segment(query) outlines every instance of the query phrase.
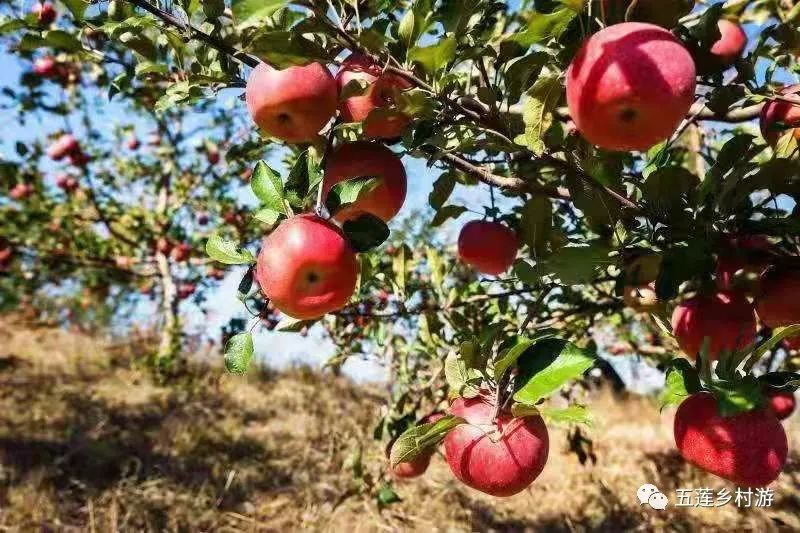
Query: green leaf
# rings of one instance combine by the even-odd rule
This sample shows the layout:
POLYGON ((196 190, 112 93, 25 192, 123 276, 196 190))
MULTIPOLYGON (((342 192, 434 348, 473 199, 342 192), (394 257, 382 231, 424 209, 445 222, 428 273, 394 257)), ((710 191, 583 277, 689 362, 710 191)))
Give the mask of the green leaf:
POLYGON ((478 369, 471 367, 471 363, 459 352, 451 351, 445 359, 444 368, 444 372, 446 380, 450 388, 450 398, 458 397, 473 398, 479 394, 482 377, 478 369))
POLYGON ((584 372, 593 366, 595 358, 568 341, 552 338, 548 338, 538 342, 525 353, 525 357, 518 360, 519 373, 516 382, 516 390, 513 400, 530 405, 534 405, 539 401, 558 389, 572 379, 582 376, 584 372))
POLYGON ((572 20, 576 17, 577 13, 569 8, 561 8, 550 13, 544 14, 535 11, 531 11, 528 18, 528 22, 525 29, 511 36, 510 39, 526 47, 545 41, 552 38, 558 38, 565 31, 572 20))
POLYGON ((73 19, 77 22, 81 22, 83 19, 85 11, 89 4, 83 0, 60 0, 68 9, 72 13, 73 19))
POLYGON ((558 250, 544 261, 539 268, 540 272, 554 275, 567 285, 575 285, 590 282, 595 277, 595 271, 598 267, 612 264, 613 260, 609 258, 610 249, 605 243, 595 242, 587 246, 564 247, 558 250))
POLYGON ((368 176, 353 177, 337 183, 331 188, 326 197, 326 206, 332 217, 345 208, 362 199, 382 183, 382 177, 368 176))
POLYGON ((689 396, 701 390, 701 384, 697 372, 688 360, 681 358, 677 358, 670 361, 666 375, 665 382, 665 386, 660 398, 662 408, 671 405, 679 404, 689 396))
POLYGON ((442 441, 450 430, 465 422, 462 418, 448 415, 434 423, 423 424, 409 428, 393 444, 390 454, 390 463, 393 468, 401 463, 408 462, 424 453, 430 453, 437 444, 442 441))
POLYGON ((365 213, 354 219, 345 221, 343 225, 343 230, 355 252, 364 252, 374 248, 381 244, 389 237, 390 231, 387 225, 379 218, 373 215, 365 213))
POLYGON ((251 188, 256 196, 265 207, 282 214, 288 214, 284 198, 284 193, 283 184, 279 175, 262 160, 257 163, 254 169, 251 180, 251 188))
POLYGON ((433 74, 442 69, 455 58, 457 43, 455 37, 451 36, 444 37, 436 44, 424 47, 415 47, 409 50, 408 55, 409 60, 420 64, 428 73, 433 74))
POLYGON ((394 284, 396 288, 396 295, 400 300, 405 301, 407 296, 406 293, 406 277, 412 253, 409 247, 405 244, 402 244, 392 258, 392 269, 394 284))
POLYGON ((238 243, 229 240, 225 240, 218 234, 214 234, 208 240, 206 244, 206 252, 209 257, 221 263, 230 265, 255 263, 255 259, 253 255, 250 251, 239 247, 238 243))
POLYGON ((720 415, 724 417, 728 417, 747 412, 762 406, 764 402, 761 386, 755 376, 748 375, 734 381, 714 381, 708 384, 709 388, 712 392, 717 400, 720 415))
POLYGON ((284 316, 278 323, 275 328, 277 331, 290 332, 298 332, 314 324, 318 320, 304 320, 286 316, 284 316))
POLYGON ((558 408, 539 406, 538 411, 548 424, 552 423, 557 424, 583 424, 589 426, 593 423, 588 410, 585 406, 576 404, 565 408, 558 408))
POLYGON ((672 216, 682 216, 681 212, 683 208, 687 206, 691 194, 699 184, 699 178, 684 168, 676 166, 660 167, 649 175, 642 186, 643 197, 647 204, 648 211, 663 219, 668 219, 672 216))
POLYGON ((516 344, 505 352, 500 354, 500 359, 494 363, 494 379, 499 382, 509 368, 515 364, 522 354, 532 346, 539 339, 532 339, 525 337, 520 337, 516 344))
POLYGON ((415 26, 415 17, 413 9, 409 9, 401 19, 397 29, 398 35, 407 48, 412 46, 415 42, 416 35, 414 30, 415 26))
POLYGON ((440 209, 445 203, 453 191, 456 183, 454 172, 445 172, 438 177, 433 184, 433 188, 428 198, 430 206, 435 210, 440 209))
POLYGON ((385 483, 379 490, 376 495, 376 497, 379 507, 401 502, 402 500, 397 493, 393 490, 391 486, 385 483))
POLYGON ((505 76, 507 97, 510 103, 515 103, 519 101, 523 92, 527 91, 539 76, 539 74, 550 57, 544 52, 535 52, 535 53, 516 59, 508 65, 505 76))
POLYGON ((658 299, 668 300, 677 296, 680 285, 684 282, 709 272, 713 271, 713 260, 710 244, 707 240, 695 239, 682 246, 676 246, 666 251, 663 257, 655 286, 658 299))
POLYGON ((9 19, 0 21, 0 35, 15 32, 18 30, 26 27, 26 22, 22 19, 9 19))
MULTIPOLYGON (((729 360, 730 367, 721 370, 730 373, 736 370, 741 363, 749 359, 748 366, 752 366, 757 362, 769 351, 773 349, 786 338, 792 337, 800 335, 800 324, 796 324, 788 326, 776 328, 772 330, 772 335, 755 349, 751 346, 741 351, 729 360)), ((718 370, 717 374, 720 374, 720 368, 718 370)))
POLYGON ((53 30, 47 31, 43 34, 45 40, 48 45, 56 49, 63 50, 69 52, 76 52, 82 50, 83 46, 77 37, 72 33, 61 30, 53 30))
POLYGON ((524 243, 529 246, 534 257, 540 257, 546 253, 549 240, 552 229, 552 206, 550 200, 543 196, 535 196, 523 206, 522 211, 520 225, 520 234, 524 243))
POLYGON ((431 223, 432 227, 439 227, 446 221, 451 218, 457 218, 467 211, 466 207, 454 205, 447 205, 449 206, 444 206, 437 211, 431 223))
POLYGON ((552 113, 560 100, 562 92, 562 85, 559 76, 554 76, 539 77, 529 92, 529 98, 524 102, 523 121, 525 125, 525 132, 514 139, 516 143, 529 148, 534 154, 539 155, 545 152, 546 148, 543 138, 545 133, 552 124, 552 113))
POLYGON ((231 5, 234 20, 239 27, 250 25, 255 25, 264 19, 269 17, 286 4, 288 0, 232 0, 231 5))
POLYGON ((248 50, 276 68, 283 68, 294 65, 305 65, 315 61, 329 61, 331 52, 318 43, 294 32, 288 31, 267 31, 258 34, 251 42, 248 50))
POLYGON ((232 337, 225 346, 224 361, 225 367, 227 371, 233 374, 241 375, 247 373, 253 357, 254 349, 252 334, 248 332, 240 333, 232 337))
POLYGON ((276 224, 283 216, 283 214, 268 207, 265 207, 260 209, 253 214, 253 218, 258 221, 263 223, 268 226, 272 226, 276 224))

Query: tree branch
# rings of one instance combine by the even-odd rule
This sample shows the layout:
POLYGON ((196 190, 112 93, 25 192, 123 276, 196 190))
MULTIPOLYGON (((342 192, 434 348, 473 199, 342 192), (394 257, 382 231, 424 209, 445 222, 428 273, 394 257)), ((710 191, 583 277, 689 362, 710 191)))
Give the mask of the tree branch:
POLYGON ((146 0, 126 0, 131 3, 145 10, 160 19, 164 22, 182 31, 189 33, 191 37, 206 43, 211 46, 242 63, 251 67, 255 67, 259 64, 260 60, 227 44, 223 40, 206 33, 192 25, 191 23, 182 21, 170 13, 162 10, 152 5, 146 0))

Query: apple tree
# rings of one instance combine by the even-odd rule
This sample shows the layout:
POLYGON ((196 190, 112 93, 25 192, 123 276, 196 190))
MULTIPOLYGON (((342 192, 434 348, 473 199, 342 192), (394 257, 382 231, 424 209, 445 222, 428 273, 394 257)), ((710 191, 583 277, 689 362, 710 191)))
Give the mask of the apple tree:
MULTIPOLYGON (((104 53, 87 36, 126 49, 127 67, 108 84, 163 117, 215 103, 226 89, 239 89, 252 143, 280 151, 286 158, 279 166, 250 152, 251 191, 258 204, 250 214, 261 234, 230 234, 230 224, 221 224, 204 245, 211 260, 250 266, 239 287, 253 320, 226 344, 225 363, 230 372, 246 373, 255 349, 251 329, 262 323, 301 333, 318 323, 338 346, 334 369, 350 357, 373 357, 387 364, 392 385, 374 435, 389 442, 392 476, 421 475, 440 441, 455 478, 495 497, 512 495, 528 487, 545 467, 549 444, 546 424, 587 422, 584 379, 603 357, 628 351, 641 354, 667 369, 663 404, 680 404, 675 421, 676 446, 687 461, 734 483, 765 486, 777 478, 786 462, 788 443, 780 421, 799 382, 794 351, 800 331, 800 264, 797 234, 799 87, 790 83, 798 67, 800 3, 745 0, 696 4, 690 0, 542 0, 511 3, 488 0, 178 1, 118 0, 89 6, 69 0, 72 31, 54 29, 37 14, 7 20, 0 28, 18 34, 21 52, 70 42, 80 54, 104 53), (402 159, 423 159, 432 170, 427 207, 407 206, 408 174, 402 159), (411 221, 399 222, 400 209, 415 210, 411 221), (713 437, 721 431, 735 436, 724 443, 713 437), (604 346, 602 331, 621 341, 604 346), (461 228, 457 239, 447 235, 456 224, 461 228)), ((228 136, 231 151, 240 142, 228 136)))

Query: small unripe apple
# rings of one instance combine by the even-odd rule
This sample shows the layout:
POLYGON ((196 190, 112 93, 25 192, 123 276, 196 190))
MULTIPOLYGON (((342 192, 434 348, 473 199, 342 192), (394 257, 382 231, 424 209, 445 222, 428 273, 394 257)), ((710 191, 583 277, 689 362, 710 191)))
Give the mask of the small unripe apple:
POLYGON ((36 59, 33 63, 32 68, 32 72, 38 76, 47 78, 55 76, 58 71, 58 65, 55 59, 50 56, 45 56, 36 59))
POLYGON ((692 57, 680 41, 670 32, 658 26, 632 22, 610 26, 596 33, 586 41, 571 63, 566 76, 567 102, 571 117, 581 133, 589 142, 605 149, 621 151, 645 150, 669 137, 686 115, 695 97, 695 66, 692 57))
POLYGON ((481 273, 498 276, 507 271, 515 260, 520 246, 518 237, 511 229, 501 223, 483 220, 469 221, 462 229, 458 239, 458 256, 465 263, 481 273))
POLYGON ((796 401, 794 393, 789 391, 770 391, 766 393, 767 406, 775 415, 779 420, 783 420, 791 416, 796 407, 796 401))
POLYGON ((33 4, 32 13, 37 16, 37 20, 41 25, 46 26, 51 24, 56 20, 57 13, 52 4, 45 2, 33 4))
MULTIPOLYGON (((782 136, 791 130, 796 140, 800 138, 800 103, 796 104, 791 103, 784 100, 775 99, 767 102, 762 109, 760 116, 760 128, 762 135, 767 142, 774 146, 782 136)), ((800 84, 795 84, 784 88, 779 92, 783 96, 793 98, 800 102, 800 84)))
POLYGON ((291 317, 305 320, 317 318, 342 307, 347 303, 355 289, 359 268, 355 253, 340 229, 331 222, 312 214, 301 214, 293 217, 283 222, 265 239, 257 261, 256 278, 264 294, 278 310, 291 317))
POLYGON ((339 107, 342 119, 346 122, 364 122, 364 133, 367 138, 380 139, 391 139, 401 136, 411 119, 402 113, 374 117, 367 120, 373 110, 392 107, 396 93, 411 88, 412 84, 402 77, 389 73, 383 73, 382 67, 367 57, 360 54, 352 54, 343 63, 336 77, 337 86, 340 92, 349 83, 356 80, 368 86, 363 94, 347 98, 341 102, 339 107))
POLYGON ((721 66, 730 66, 740 57, 747 44, 747 37, 740 24, 726 19, 719 19, 718 26, 721 36, 711 47, 710 52, 721 66))
POLYGON ((308 142, 314 139, 325 124, 334 116, 338 103, 338 94, 335 81, 326 67, 316 62, 305 66, 292 66, 282 70, 275 69, 261 62, 252 72, 248 78, 245 95, 249 113, 258 127, 266 133, 287 142, 294 143, 308 142))
POLYGON ((759 317, 765 325, 771 328, 777 328, 796 324, 800 324, 800 269, 788 268, 769 268, 762 274, 760 282, 760 293, 756 300, 756 309, 759 317))
POLYGON ((48 147, 47 154, 50 158, 57 161, 76 152, 80 151, 80 146, 78 140, 71 134, 66 133, 60 136, 48 147))
POLYGON ((323 182, 323 193, 326 197, 333 186, 344 180, 360 177, 376 177, 381 179, 375 187, 356 202, 342 209, 336 214, 335 219, 341 223, 365 213, 369 213, 387 222, 397 214, 403 205, 406 196, 407 182, 405 170, 401 161, 390 149, 380 144, 367 142, 356 142, 342 145, 331 154, 328 161, 323 182))
POLYGON ((170 255, 173 260, 177 262, 184 262, 188 260, 191 255, 192 249, 191 245, 187 243, 179 243, 172 248, 170 255))
POLYGON ((756 319, 753 307, 744 296, 736 292, 721 291, 710 294, 701 294, 685 301, 676 307, 672 315, 671 323, 674 335, 681 349, 688 357, 695 359, 700 351, 705 338, 709 337, 709 359, 716 360, 721 352, 740 350, 753 343, 756 338, 756 319))
POLYGON ((466 485, 490 495, 502 497, 514 495, 528 487, 540 475, 547 461, 549 449, 549 436, 542 418, 538 416, 515 418, 503 410, 494 420, 495 405, 479 398, 473 399, 458 398, 454 401, 449 410, 452 415, 465 419, 466 423, 453 428, 444 439, 445 456, 452 473, 466 485))

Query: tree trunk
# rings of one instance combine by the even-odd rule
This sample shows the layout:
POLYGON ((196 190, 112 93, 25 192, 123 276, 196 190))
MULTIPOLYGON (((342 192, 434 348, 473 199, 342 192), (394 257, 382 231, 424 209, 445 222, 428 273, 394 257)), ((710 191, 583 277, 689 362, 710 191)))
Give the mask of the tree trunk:
POLYGON ((164 323, 161 332, 161 338, 157 358, 159 362, 164 363, 174 360, 180 350, 180 340, 181 328, 178 307, 179 303, 176 286, 168 257, 159 251, 156 256, 162 287, 162 310, 164 323))

